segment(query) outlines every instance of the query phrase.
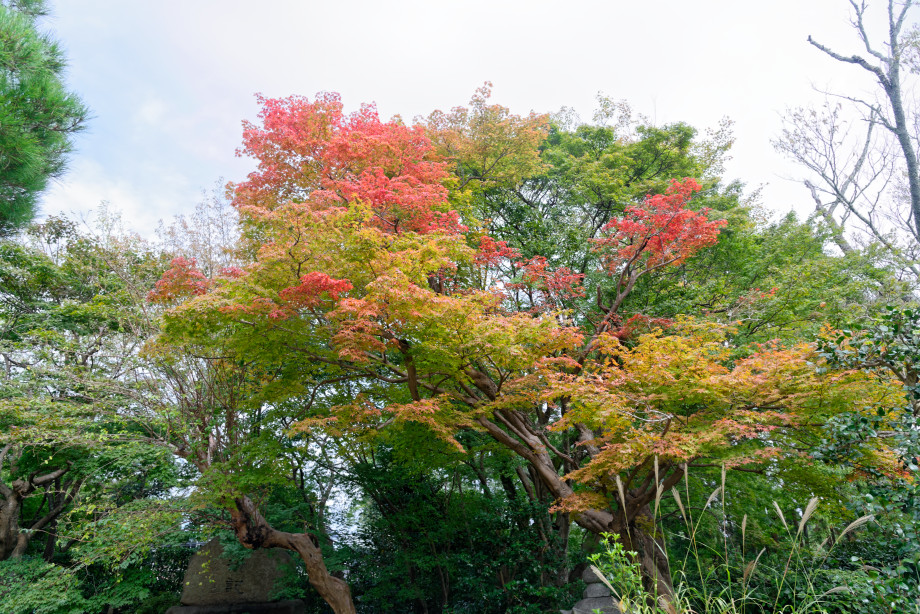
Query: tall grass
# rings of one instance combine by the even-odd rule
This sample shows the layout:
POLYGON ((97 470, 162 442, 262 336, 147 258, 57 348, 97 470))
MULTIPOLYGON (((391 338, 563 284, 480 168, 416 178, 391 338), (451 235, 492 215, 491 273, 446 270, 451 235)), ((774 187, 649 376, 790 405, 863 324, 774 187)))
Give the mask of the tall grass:
MULTIPOLYGON (((602 551, 589 557, 596 573, 610 588, 615 602, 624 614, 835 614, 847 612, 885 613, 891 611, 879 603, 860 603, 853 597, 846 573, 837 573, 839 583, 834 584, 834 572, 828 569, 828 558, 839 544, 874 519, 871 515, 859 517, 837 533, 831 532, 819 545, 812 545, 808 540, 809 524, 819 507, 819 498, 813 498, 805 505, 797 522, 787 520, 779 504, 772 502, 776 546, 753 549, 749 546, 748 515, 744 514, 740 521, 730 518, 726 505, 726 474, 723 467, 720 485, 710 494, 702 508, 693 513, 689 481, 685 471, 683 496, 676 487, 670 491, 682 526, 684 555, 676 560, 673 555, 667 559, 675 586, 675 600, 671 602, 649 594, 644 590, 636 553, 626 550, 617 535, 603 534, 602 551), (718 540, 707 542, 701 537, 701 525, 707 516, 716 520, 718 540)), ((662 495, 660 488, 655 503, 655 522, 660 524, 660 506, 662 495)), ((920 613, 920 606, 915 605, 911 612, 920 613)))

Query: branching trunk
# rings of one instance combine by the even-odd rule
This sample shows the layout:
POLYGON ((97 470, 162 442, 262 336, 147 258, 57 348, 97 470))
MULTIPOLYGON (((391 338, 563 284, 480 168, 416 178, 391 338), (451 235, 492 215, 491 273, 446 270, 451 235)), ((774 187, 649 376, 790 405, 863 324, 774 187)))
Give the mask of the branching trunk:
POLYGON ((54 524, 60 515, 75 498, 81 488, 83 479, 66 482, 57 494, 55 505, 50 506, 48 513, 32 522, 27 532, 20 532, 17 546, 13 551, 11 556, 15 558, 22 556, 25 552, 34 535, 48 530, 49 525, 54 524))
POLYGON ((235 507, 230 510, 232 527, 240 543, 247 548, 280 548, 296 552, 303 558, 306 567, 310 584, 331 607, 336 614, 356 614, 349 586, 345 581, 331 575, 326 567, 321 550, 308 533, 292 533, 275 530, 265 519, 251 500, 246 496, 235 499, 235 507))
POLYGON ((816 205, 816 213, 819 214, 831 233, 831 237, 843 254, 847 255, 853 253, 853 248, 845 238, 843 226, 833 217, 832 206, 828 206, 823 203, 814 184, 807 180, 803 183, 811 191, 812 198, 816 205))
MULTIPOLYGON (((70 467, 64 467, 40 476, 31 476, 26 479, 18 479, 9 484, 0 481, 0 561, 10 558, 18 558, 25 554, 33 536, 55 521, 77 495, 82 484, 82 480, 75 480, 65 483, 54 506, 49 506, 49 511, 43 516, 35 520, 27 527, 27 531, 22 530, 20 516, 24 500, 39 488, 55 482, 68 471, 70 467)), ((6 446, 0 455, 0 464, 10 450, 10 446, 6 446)))
MULTIPOLYGON (((607 532, 618 534, 629 547, 639 553, 639 563, 647 589, 651 593, 663 598, 663 604, 670 609, 674 594, 673 584, 664 552, 664 543, 655 533, 655 523, 649 508, 649 495, 654 498, 654 484, 651 491, 647 488, 630 494, 626 513, 628 520, 624 521, 610 510, 590 509, 571 513, 569 517, 581 527, 595 534, 607 532)), ((511 435, 495 423, 485 418, 480 418, 479 422, 491 436, 529 462, 533 474, 556 500, 562 500, 574 494, 573 489, 559 474, 549 454, 537 435, 525 422, 512 415, 504 414, 501 420, 512 427, 516 437, 511 435)), ((522 484, 528 489, 528 480, 521 474, 522 484)), ((672 482, 666 481, 665 485, 668 489, 672 482)))

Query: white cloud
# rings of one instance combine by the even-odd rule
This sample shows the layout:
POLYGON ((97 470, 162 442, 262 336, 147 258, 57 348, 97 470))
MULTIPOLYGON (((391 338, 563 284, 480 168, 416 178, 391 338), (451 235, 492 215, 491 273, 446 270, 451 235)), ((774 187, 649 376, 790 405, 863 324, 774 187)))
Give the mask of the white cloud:
POLYGON ((168 108, 166 103, 159 99, 149 99, 138 108, 135 114, 135 120, 144 124, 156 125, 159 126, 167 114, 168 108))
POLYGON ((160 173, 154 175, 157 179, 154 185, 110 177, 104 168, 95 162, 81 159, 74 164, 65 177, 54 183, 42 200, 42 216, 64 215, 76 219, 91 219, 94 211, 103 203, 120 213, 127 228, 147 237, 151 237, 161 219, 170 219, 173 215, 192 208, 200 196, 200 189, 188 185, 184 176, 177 174, 170 176, 160 173))
POLYGON ((376 100, 383 116, 399 113, 406 118, 465 103, 474 89, 487 79, 495 82, 494 99, 520 113, 557 110, 565 104, 590 119, 597 91, 627 100, 659 124, 681 120, 703 129, 727 115, 736 121, 736 141, 728 179, 738 178, 753 186, 769 181, 764 204, 786 212, 793 201, 809 206, 806 190, 779 177, 795 173, 768 144, 778 133, 783 109, 819 99, 812 87, 857 92, 869 88, 859 69, 834 62, 806 43, 808 34, 846 53, 858 51, 845 0, 775 0, 768 2, 658 0, 654 2, 579 0, 565 6, 548 0, 391 1, 345 0, 334 3, 265 0, 257 5, 239 0, 162 0, 154 4, 88 0, 58 4, 51 26, 68 50, 72 87, 86 98, 96 114, 87 133, 79 137, 71 172, 47 197, 48 207, 91 206, 105 198, 144 224, 188 208, 219 178, 242 180, 252 163, 233 157, 240 140, 240 120, 256 117, 255 91, 273 97, 339 90, 348 109, 376 100))

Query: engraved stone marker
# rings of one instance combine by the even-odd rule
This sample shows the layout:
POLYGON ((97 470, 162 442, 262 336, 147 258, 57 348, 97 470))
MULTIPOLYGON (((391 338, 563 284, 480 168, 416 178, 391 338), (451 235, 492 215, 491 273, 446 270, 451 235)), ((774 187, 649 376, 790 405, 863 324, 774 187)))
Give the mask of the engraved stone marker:
POLYGON ((293 561, 288 552, 276 549, 260 549, 255 551, 236 569, 231 568, 230 562, 223 555, 223 548, 218 539, 214 538, 207 543, 191 559, 185 574, 181 601, 183 605, 170 608, 166 614, 185 614, 235 612, 263 612, 294 613, 303 611, 303 602, 298 600, 272 603, 271 599, 280 581, 293 565, 293 561))

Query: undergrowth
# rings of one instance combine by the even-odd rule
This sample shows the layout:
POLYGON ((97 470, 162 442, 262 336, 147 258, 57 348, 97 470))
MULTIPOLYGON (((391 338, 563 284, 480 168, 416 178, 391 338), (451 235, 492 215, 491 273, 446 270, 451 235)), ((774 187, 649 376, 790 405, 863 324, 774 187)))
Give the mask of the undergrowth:
MULTIPOLYGON (((853 556, 848 569, 829 564, 840 559, 840 550, 853 541, 859 528, 874 522, 873 515, 860 516, 840 530, 809 531, 809 523, 821 503, 814 497, 798 512, 798 520, 787 519, 779 505, 772 501, 774 545, 751 548, 747 513, 739 520, 730 516, 725 504, 725 472, 723 468, 720 485, 708 497, 704 506, 695 513, 690 504, 689 479, 684 479, 684 497, 676 487, 670 493, 679 514, 682 530, 671 541, 681 539, 684 556, 675 555, 672 547, 668 561, 675 591, 672 598, 648 593, 645 589, 636 553, 626 549, 617 535, 603 534, 602 551, 589 557, 595 572, 611 591, 615 603, 624 614, 899 614, 920 613, 920 605, 914 598, 893 599, 876 579, 877 572, 853 556), (703 521, 716 525, 717 541, 700 539, 703 521)), ((659 522, 662 493, 660 489, 655 504, 655 517, 659 522)), ((917 584, 917 577, 905 581, 917 584)))

